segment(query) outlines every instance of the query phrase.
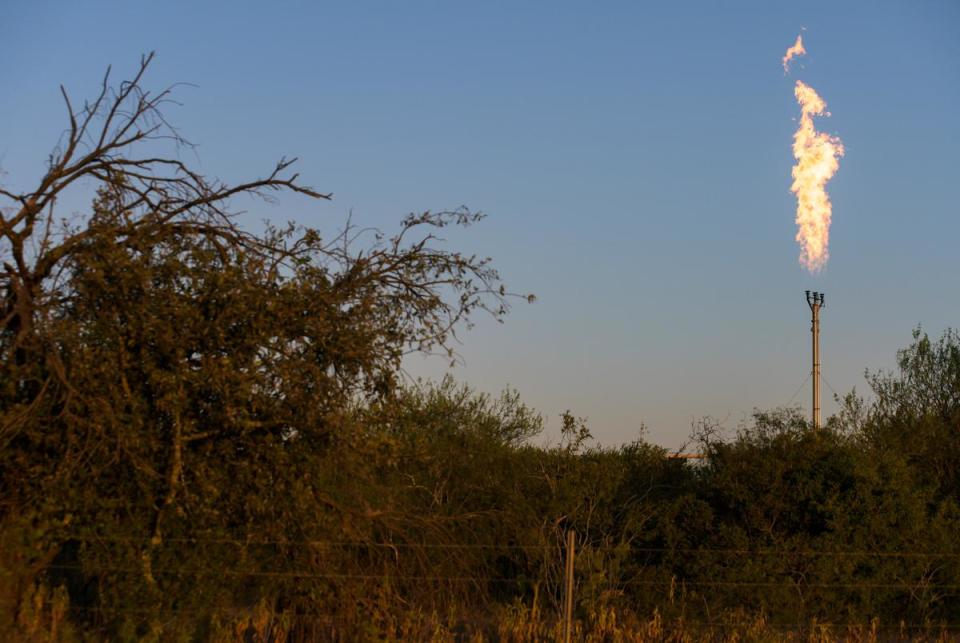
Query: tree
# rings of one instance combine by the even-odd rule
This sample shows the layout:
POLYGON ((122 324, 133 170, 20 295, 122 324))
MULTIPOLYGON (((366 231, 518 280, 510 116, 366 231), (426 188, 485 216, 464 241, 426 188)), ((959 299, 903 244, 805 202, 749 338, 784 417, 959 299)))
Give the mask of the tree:
POLYGON ((868 372, 866 376, 874 397, 868 402, 852 393, 846 397, 842 415, 845 428, 867 448, 881 453, 892 452, 908 460, 918 479, 937 488, 941 496, 960 500, 960 333, 948 328, 938 340, 932 340, 919 327, 913 331, 911 345, 897 352, 897 369, 892 372, 868 372))
MULTIPOLYGON (((160 610, 194 600, 205 606, 251 604, 285 581, 226 578, 222 570, 258 572, 262 562, 299 569, 318 565, 312 553, 284 548, 177 546, 197 537, 224 543, 325 537, 359 537, 378 514, 370 499, 339 494, 336 480, 357 450, 356 406, 393 396, 403 355, 411 351, 451 350, 456 330, 481 309, 500 319, 508 310, 508 294, 490 260, 441 249, 434 231, 448 225, 470 225, 482 217, 466 210, 408 215, 394 236, 347 227, 327 239, 319 230, 287 226, 256 235, 239 227, 230 208, 231 197, 288 191, 325 201, 331 196, 302 185, 283 158, 266 177, 235 185, 204 177, 176 157, 155 154, 157 144, 190 145, 161 114, 171 90, 152 93, 142 85, 153 54, 143 57, 134 76, 113 88, 108 70, 97 96, 78 110, 63 91, 69 126, 35 189, 22 195, 0 187, 8 205, 0 213, 0 541, 5 545, 0 567, 9 600, 20 601, 41 578, 68 584, 74 606, 160 610), (53 210, 59 197, 84 179, 100 186, 89 217, 58 223, 53 210)), ((149 616, 125 618, 122 609, 111 616, 141 628, 157 621, 149 616)), ((287 601, 307 591, 287 580, 287 601)))

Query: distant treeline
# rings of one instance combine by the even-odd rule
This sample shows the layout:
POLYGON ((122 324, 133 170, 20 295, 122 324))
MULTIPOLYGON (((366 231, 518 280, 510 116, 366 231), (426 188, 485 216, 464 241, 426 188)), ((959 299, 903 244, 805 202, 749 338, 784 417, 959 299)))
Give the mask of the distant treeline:
POLYGON ((934 341, 918 329, 891 373, 868 374, 869 396, 850 395, 823 429, 813 431, 795 408, 761 412, 733 435, 702 421, 692 438, 704 461, 679 461, 642 440, 616 448, 596 448, 585 422, 565 412, 560 442, 546 445, 542 418, 510 391, 495 399, 449 381, 404 385, 401 360, 412 350, 453 355, 454 335, 481 311, 501 318, 515 299, 486 259, 447 250, 434 235, 446 225, 471 225, 481 217, 465 210, 409 215, 393 236, 347 228, 333 235, 292 226, 252 234, 236 225, 228 200, 286 190, 321 199, 327 196, 301 185, 283 160, 265 178, 233 186, 205 178, 173 156, 157 156, 156 147, 179 136, 158 113, 168 95, 142 91, 140 75, 69 113, 69 127, 33 192, 0 192, 0 413, 0 638, 7 640, 537 640, 557 637, 566 533, 576 533, 576 637, 591 640, 659 640, 716 636, 781 638, 789 632, 875 637, 880 630, 932 634, 960 629, 960 337, 950 330, 934 341), (80 180, 99 186, 90 214, 63 222, 51 210, 62 191, 80 180))

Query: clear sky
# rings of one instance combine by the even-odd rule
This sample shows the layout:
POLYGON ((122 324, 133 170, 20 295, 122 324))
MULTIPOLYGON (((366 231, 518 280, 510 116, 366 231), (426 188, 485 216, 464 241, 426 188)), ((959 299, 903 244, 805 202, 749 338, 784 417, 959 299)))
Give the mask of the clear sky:
MULTIPOLYGON (((809 371, 809 314, 802 291, 826 291, 822 344, 825 379, 839 392, 864 388, 863 368, 889 367, 917 323, 935 334, 960 323, 960 210, 957 199, 960 137, 960 3, 955 1, 783 2, 248 2, 55 2, 4 0, 0 34, 0 165, 7 185, 24 187, 38 176, 64 122, 57 86, 62 81, 75 97, 90 96, 108 63, 128 74, 143 51, 158 51, 148 85, 187 81, 167 116, 197 145, 197 161, 205 172, 235 181, 261 173, 282 155, 298 156, 305 182, 336 195, 331 204, 292 199, 251 209, 248 221, 291 219, 334 231, 351 209, 357 222, 391 228, 405 212, 467 206, 490 214, 482 226, 450 238, 452 245, 492 256, 513 289, 538 295, 534 305, 518 304, 505 325, 483 322, 464 336, 457 378, 494 393, 508 384, 551 419, 566 408, 587 419, 602 444, 632 440, 644 422, 653 441, 672 447, 683 442, 692 420, 708 414, 734 426, 752 410, 786 404, 809 371), (822 274, 810 277, 799 266, 790 183, 791 137, 799 113, 791 89, 798 77, 816 88, 833 114, 817 126, 841 137, 848 151, 828 189, 834 204, 830 263, 822 274), (779 60, 803 26, 808 55, 785 77, 779 60)), ((416 374, 439 377, 447 364, 417 359, 408 366, 416 374)), ((809 386, 793 402, 808 405, 809 386)))

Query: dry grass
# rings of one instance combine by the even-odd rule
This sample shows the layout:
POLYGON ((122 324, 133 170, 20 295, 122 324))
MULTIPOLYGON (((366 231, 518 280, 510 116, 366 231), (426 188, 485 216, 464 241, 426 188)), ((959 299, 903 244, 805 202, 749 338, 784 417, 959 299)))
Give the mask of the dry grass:
MULTIPOLYGON (((682 643, 702 641, 732 643, 793 641, 799 643, 877 643, 889 641, 960 641, 960 636, 935 624, 920 628, 904 626, 882 629, 876 620, 868 624, 838 626, 813 622, 803 627, 787 628, 768 623, 762 616, 751 618, 735 613, 722 620, 708 624, 686 621, 681 618, 666 620, 658 612, 645 619, 627 611, 604 607, 574 622, 573 641, 585 643, 682 643)), ((235 638, 223 638, 223 642, 249 640, 268 642, 288 640, 375 641, 422 641, 434 643, 462 642, 477 643, 520 643, 562 640, 562 622, 554 616, 542 614, 538 609, 519 606, 503 609, 481 621, 451 614, 445 616, 412 612, 392 618, 373 617, 361 623, 338 625, 331 622, 306 631, 295 626, 291 629, 272 629, 266 616, 247 620, 253 629, 234 629, 235 638)))
MULTIPOLYGON (((241 613, 217 614, 198 630, 198 623, 188 615, 177 615, 146 626, 146 641, 210 640, 219 643, 270 643, 312 641, 420 641, 434 643, 520 643, 562 640, 562 623, 554 613, 520 604, 483 611, 460 609, 443 613, 397 609, 401 601, 390 602, 384 597, 364 612, 305 615, 277 613, 264 603, 241 613)), ((812 622, 803 626, 786 626, 770 623, 761 615, 734 611, 711 623, 689 621, 681 617, 665 618, 658 612, 646 617, 627 610, 607 606, 588 611, 574 622, 573 641, 585 643, 681 643, 707 641, 722 643, 758 643, 787 641, 801 643, 883 643, 889 641, 960 641, 960 633, 937 624, 881 627, 878 621, 857 625, 838 625, 812 622)), ((70 623, 66 591, 37 586, 11 615, 16 623, 11 639, 31 643, 85 640, 70 623)))

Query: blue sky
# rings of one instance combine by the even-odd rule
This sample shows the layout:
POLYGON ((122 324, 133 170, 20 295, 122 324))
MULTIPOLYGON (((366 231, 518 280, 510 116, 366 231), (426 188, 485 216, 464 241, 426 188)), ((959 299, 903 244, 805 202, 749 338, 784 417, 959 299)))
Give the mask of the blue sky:
MULTIPOLYGON (((57 87, 62 81, 76 98, 90 95, 108 63, 121 75, 132 70, 141 52, 157 50, 150 86, 187 81, 167 115, 198 146, 195 160, 205 172, 233 181, 260 174, 282 155, 297 156, 306 182, 336 195, 331 204, 285 199, 273 207, 250 204, 249 222, 291 219, 333 231, 351 210, 356 221, 391 229, 405 212, 466 206, 489 213, 482 226, 450 236, 450 245, 492 256, 513 289, 538 294, 537 304, 518 304, 505 325, 484 322, 462 337, 460 379, 493 393, 510 384, 553 421, 564 408, 586 417, 602 444, 630 441, 644 423, 653 441, 672 447, 683 442, 692 420, 708 414, 734 426, 752 410, 787 403, 808 372, 809 320, 803 290, 826 291, 822 346, 825 378, 839 392, 864 388, 863 368, 889 367, 917 323, 936 334, 960 320, 957 248, 960 225, 956 194, 960 127, 960 3, 950 1, 882 2, 325 3, 309 2, 7 2, 0 31, 0 166, 5 184, 24 187, 36 178, 64 123, 57 87), (834 115, 817 126, 841 137, 848 151, 828 189, 834 204, 830 263, 822 274, 810 277, 797 263, 790 144, 798 112, 791 90, 797 77, 816 88, 834 115), (803 26, 809 55, 785 78, 779 60, 803 26)), ((438 378, 446 362, 414 359, 408 365, 412 373, 438 378)), ((808 387, 793 402, 807 405, 808 387)))

